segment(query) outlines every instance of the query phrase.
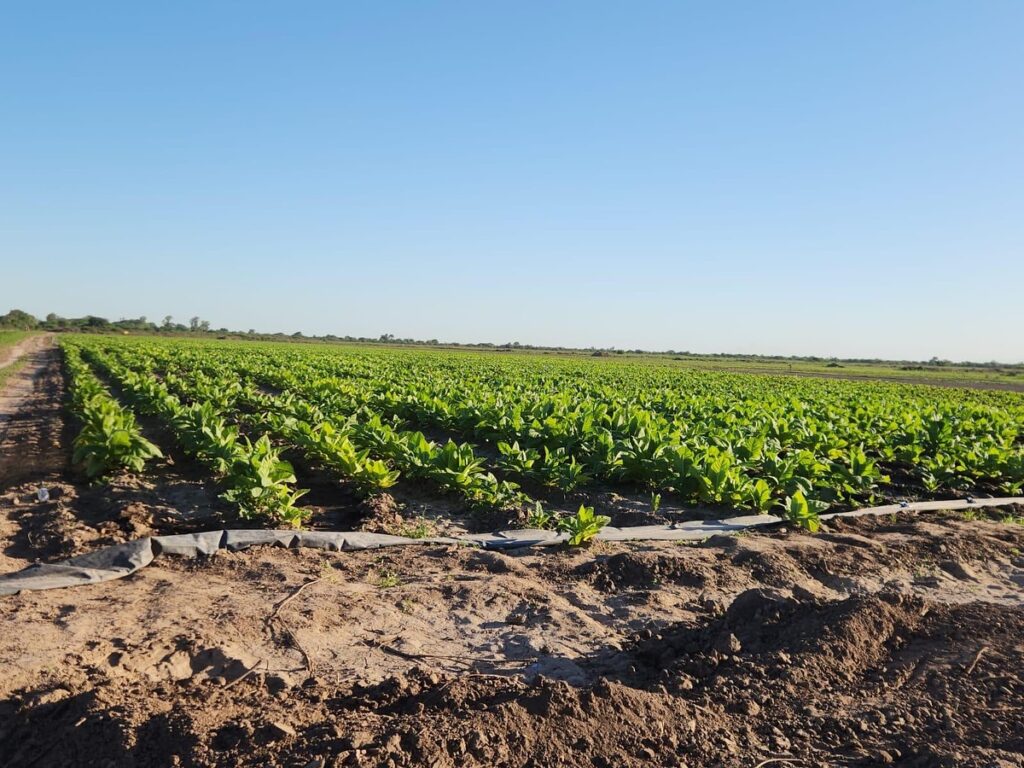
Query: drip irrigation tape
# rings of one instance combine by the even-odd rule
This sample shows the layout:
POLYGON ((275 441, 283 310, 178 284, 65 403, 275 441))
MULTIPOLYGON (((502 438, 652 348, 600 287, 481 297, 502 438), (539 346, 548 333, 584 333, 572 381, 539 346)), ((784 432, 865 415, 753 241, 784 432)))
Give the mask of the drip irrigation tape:
MULTIPOLYGON (((376 533, 231 529, 196 533, 148 537, 104 548, 54 564, 34 564, 16 572, 0 575, 0 596, 32 591, 99 583, 126 577, 146 567, 159 555, 174 555, 187 557, 208 556, 221 549, 235 552, 258 546, 317 549, 331 551, 348 551, 428 544, 448 544, 476 546, 493 550, 510 550, 528 547, 562 545, 568 534, 542 530, 512 530, 493 533, 416 539, 376 533)), ((727 535, 784 522, 783 518, 763 514, 740 516, 719 520, 690 521, 673 524, 618 528, 606 527, 595 537, 601 541, 699 541, 715 535, 727 535)), ((821 515, 823 521, 840 518, 1024 504, 1024 496, 901 503, 821 515)))

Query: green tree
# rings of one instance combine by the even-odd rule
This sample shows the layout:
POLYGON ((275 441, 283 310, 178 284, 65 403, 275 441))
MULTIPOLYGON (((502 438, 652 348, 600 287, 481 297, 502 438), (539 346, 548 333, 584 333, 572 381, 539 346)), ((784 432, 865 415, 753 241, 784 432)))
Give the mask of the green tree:
POLYGON ((4 327, 25 330, 32 330, 39 326, 39 321, 32 315, 19 309, 12 309, 7 314, 0 316, 0 327, 4 327))

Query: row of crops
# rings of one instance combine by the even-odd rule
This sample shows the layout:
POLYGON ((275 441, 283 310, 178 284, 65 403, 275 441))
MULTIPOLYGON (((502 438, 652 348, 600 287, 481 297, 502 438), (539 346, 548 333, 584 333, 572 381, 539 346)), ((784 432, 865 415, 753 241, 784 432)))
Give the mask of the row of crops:
POLYGON ((133 415, 154 418, 180 449, 208 467, 242 515, 300 524, 306 514, 290 460, 321 468, 356 495, 373 495, 402 482, 414 482, 479 506, 531 509, 535 499, 601 486, 670 494, 679 501, 760 511, 780 511, 804 521, 826 506, 857 506, 894 493, 998 492, 1017 495, 1024 485, 1024 396, 1017 394, 683 370, 670 364, 439 351, 100 337, 65 339, 63 346, 74 393, 74 408, 86 428, 76 445, 88 473, 98 477, 126 466, 136 471, 160 451, 141 436, 133 415), (106 421, 90 428, 89 408, 106 408, 106 421))

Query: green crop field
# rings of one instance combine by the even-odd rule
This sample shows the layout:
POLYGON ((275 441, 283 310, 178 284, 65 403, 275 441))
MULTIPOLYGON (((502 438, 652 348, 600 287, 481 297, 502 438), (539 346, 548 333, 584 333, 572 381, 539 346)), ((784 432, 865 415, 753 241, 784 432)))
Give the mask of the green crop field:
POLYGON ((677 365, 724 371, 865 380, 886 380, 895 382, 967 387, 1004 389, 1010 391, 1024 392, 1024 366, 991 364, 985 367, 967 364, 901 363, 881 361, 816 361, 780 358, 755 358, 735 356, 694 356, 675 358, 677 365))
POLYGON ((476 506, 513 509, 543 523, 545 505, 566 495, 604 487, 649 495, 655 507, 663 496, 682 504, 782 513, 812 528, 817 511, 860 506, 882 499, 1019 493, 1024 483, 1024 395, 1016 393, 694 370, 663 362, 424 350, 107 337, 65 337, 62 341, 76 414, 84 427, 76 443, 76 462, 96 478, 125 467, 138 471, 161 451, 141 434, 135 415, 154 420, 177 446, 219 478, 224 496, 243 516, 301 525, 307 515, 293 463, 324 470, 346 490, 366 497, 405 482, 476 506))

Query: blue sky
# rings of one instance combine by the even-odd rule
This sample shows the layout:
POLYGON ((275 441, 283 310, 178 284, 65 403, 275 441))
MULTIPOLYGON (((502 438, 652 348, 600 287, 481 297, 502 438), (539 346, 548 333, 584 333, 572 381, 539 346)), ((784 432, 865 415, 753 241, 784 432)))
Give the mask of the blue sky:
POLYGON ((703 351, 1024 361, 1024 48, 1024 3, 1014 2, 521 2, 378 2, 7 4, 0 18, 0 310, 15 306, 37 314, 205 317, 215 326, 323 333, 703 351))

